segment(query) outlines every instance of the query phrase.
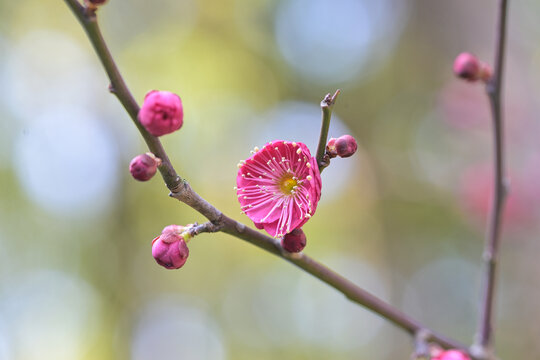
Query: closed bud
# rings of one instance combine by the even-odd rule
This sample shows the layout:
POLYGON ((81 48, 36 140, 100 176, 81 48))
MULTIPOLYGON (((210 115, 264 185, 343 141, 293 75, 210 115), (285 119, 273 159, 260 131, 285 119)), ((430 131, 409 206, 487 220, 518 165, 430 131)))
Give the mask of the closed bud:
POLYGON ((483 62, 481 62, 480 65, 480 72, 479 77, 483 82, 487 82, 488 81, 492 78, 493 72, 491 66, 483 62))
POLYGON ((186 243, 186 239, 184 235, 188 234, 184 232, 186 227, 175 225, 169 225, 163 229, 162 234, 154 239, 152 242, 152 254, 157 263, 168 269, 177 269, 182 267, 185 263, 189 254, 189 250, 186 243))
POLYGON ((343 158, 346 158, 352 156, 357 150, 357 143, 355 139, 350 135, 344 135, 340 137, 335 141, 335 147, 337 155, 343 158))
POLYGON ((182 102, 179 96, 171 92, 154 90, 147 93, 138 115, 139 120, 149 133, 155 136, 160 136, 171 133, 181 128, 183 124, 183 107, 182 102))
POLYGON ((157 170, 157 167, 161 164, 161 160, 151 153, 147 153, 139 155, 132 159, 130 163, 129 169, 131 174, 136 180, 141 181, 146 181, 152 178, 155 174, 157 170))
POLYGON ((333 138, 330 138, 326 146, 326 154, 328 154, 330 158, 335 158, 337 155, 336 145, 335 144, 337 139, 333 138))
POLYGON ((169 243, 171 243, 177 241, 181 238, 183 238, 181 234, 185 231, 186 227, 178 225, 167 225, 162 231, 161 237, 162 241, 169 243))
POLYGON ((95 8, 97 6, 103 5, 108 0, 84 0, 85 3, 87 7, 91 8, 95 8))
POLYGON ((486 63, 479 61, 475 55, 468 53, 462 53, 455 59, 453 68, 455 75, 466 80, 471 82, 479 80, 486 82, 490 80, 493 72, 491 66, 486 63))
POLYGON ((460 53, 456 58, 454 62, 453 70, 455 75, 466 80, 471 81, 477 81, 480 77, 480 70, 481 66, 479 61, 475 55, 468 53, 460 53))
POLYGON ((459 350, 446 350, 448 351, 443 351, 437 355, 433 357, 432 356, 432 360, 471 360, 470 357, 463 352, 459 350))
POLYGON ((281 242, 283 249, 289 252, 293 253, 297 253, 303 250, 306 244, 306 236, 301 228, 297 228, 292 231, 284 236, 281 242))

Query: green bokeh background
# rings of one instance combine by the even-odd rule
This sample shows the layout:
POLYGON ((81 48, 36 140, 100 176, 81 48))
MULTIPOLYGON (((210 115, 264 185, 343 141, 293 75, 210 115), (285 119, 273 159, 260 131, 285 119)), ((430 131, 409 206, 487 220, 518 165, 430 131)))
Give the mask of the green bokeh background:
MULTIPOLYGON (((391 33, 361 49, 356 73, 326 78, 306 75, 302 66, 310 68, 310 57, 296 67, 286 60, 276 36, 279 17, 289 1, 267 0, 111 1, 98 12, 103 33, 130 89, 139 102, 150 89, 172 90, 181 96, 186 110, 183 129, 162 139, 176 170, 205 198, 225 213, 250 225, 240 211, 233 188, 238 161, 249 156, 249 150, 277 138, 304 135, 315 144, 320 123, 318 104, 327 92, 343 89, 335 108, 336 122, 358 139, 359 151, 352 159, 338 159, 323 174, 323 197, 315 216, 303 227, 308 237, 307 253, 433 328, 467 344, 473 340, 478 312, 484 219, 482 194, 490 185, 474 172, 491 161, 490 118, 482 85, 458 82, 451 74, 453 58, 466 49, 491 62, 496 6, 492 1, 387 1, 378 28, 392 28, 391 33), (295 121, 297 115, 282 116, 293 108, 313 123, 295 121)), ((135 182, 126 171, 131 158, 147 149, 117 100, 107 92, 108 81, 79 24, 62 1, 0 1, 0 359, 231 359, 407 359, 413 348, 410 337, 289 264, 246 243, 223 234, 203 234, 190 242, 190 257, 182 270, 168 271, 156 265, 150 253, 150 242, 166 225, 205 221, 198 213, 172 199, 159 176, 146 183, 135 182), (72 139, 62 122, 68 119, 68 129, 78 129, 80 118, 68 115, 74 108, 89 117, 112 152, 105 153, 79 133, 72 139), (45 134, 34 124, 53 105, 61 116, 45 134), (38 141, 33 150, 45 159, 32 168, 32 153, 24 150, 38 141), (30 175, 42 181, 27 182, 30 175), (105 186, 94 186, 99 177, 105 186)), ((497 350, 501 359, 540 358, 538 233, 540 162, 539 134, 540 4, 530 1, 511 2, 505 95, 508 165, 513 188, 503 234, 497 293, 497 350)), ((357 36, 323 23, 321 54, 335 48, 338 66, 340 44, 357 36)), ((364 16, 372 16, 368 0, 348 1, 366 6, 364 16)), ((300 10, 297 22, 310 17, 300 10)))

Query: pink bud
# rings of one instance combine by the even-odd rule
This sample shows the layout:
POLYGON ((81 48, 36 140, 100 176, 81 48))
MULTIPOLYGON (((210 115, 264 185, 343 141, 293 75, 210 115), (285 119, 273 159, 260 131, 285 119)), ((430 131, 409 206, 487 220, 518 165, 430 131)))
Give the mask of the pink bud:
POLYGON ((108 0, 84 0, 86 6, 93 8, 96 6, 102 5, 108 0))
POLYGON ((173 93, 166 91, 162 91, 152 90, 146 94, 143 104, 139 112, 138 117, 142 125, 154 136, 160 136, 171 133, 181 128, 183 124, 183 106, 180 97, 173 93))
POLYGON ((328 154, 330 158, 334 158, 338 155, 337 153, 336 146, 335 144, 337 139, 333 138, 330 138, 326 146, 326 153, 328 154))
POLYGON ((157 167, 161 164, 161 160, 151 153, 147 153, 139 155, 131 160, 129 168, 130 172, 135 179, 141 181, 146 181, 152 178, 157 171, 157 167))
POLYGON ((185 263, 189 254, 189 250, 186 243, 181 235, 170 232, 166 235, 161 235, 152 240, 152 255, 158 264, 168 269, 177 269, 182 267, 185 263))
POLYGON ((432 360, 471 360, 469 356, 467 356, 464 352, 457 350, 448 350, 442 352, 435 357, 432 358, 432 360))
POLYGON ((182 234, 186 229, 186 227, 178 225, 170 225, 165 227, 162 231, 161 240, 167 243, 171 243, 179 240, 182 238, 182 234))
POLYGON ((455 75, 466 80, 471 81, 475 81, 479 79, 480 75, 480 63, 477 58, 477 57, 469 53, 461 53, 455 59, 453 68, 455 75))
POLYGON ((480 65, 480 70, 479 77, 482 81, 486 82, 490 80, 492 76, 493 72, 491 66, 483 62, 481 62, 480 65))
POLYGON ((335 141, 335 147, 337 155, 343 158, 346 158, 352 156, 357 150, 357 143, 355 139, 350 135, 344 135, 340 137, 335 141))
POLYGON ((306 244, 306 236, 301 228, 297 228, 292 231, 284 236, 281 242, 283 248, 287 251, 292 253, 296 253, 302 251, 306 244))

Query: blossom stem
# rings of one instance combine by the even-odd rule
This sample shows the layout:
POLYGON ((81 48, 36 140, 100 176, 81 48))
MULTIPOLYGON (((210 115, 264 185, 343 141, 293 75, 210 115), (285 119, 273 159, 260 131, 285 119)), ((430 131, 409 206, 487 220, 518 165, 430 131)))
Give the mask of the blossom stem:
POLYGON ((182 180, 173 167, 159 139, 148 132, 138 120, 139 107, 124 81, 114 60, 104 40, 99 27, 95 10, 89 10, 85 8, 76 0, 65 0, 65 1, 77 18, 84 29, 102 64, 110 80, 109 90, 116 96, 127 112, 138 129, 151 152, 160 159, 162 163, 159 167, 160 172, 167 186, 171 190, 176 189, 182 185, 182 180))
POLYGON ((508 0, 499 0, 498 19, 496 39, 494 74, 487 84, 486 89, 490 102, 493 123, 494 151, 494 186, 493 199, 487 227, 483 259, 485 271, 484 278, 483 293, 480 312, 480 319, 474 347, 483 358, 493 358, 493 309, 498 251, 500 239, 502 214, 508 189, 504 166, 503 116, 502 109, 503 105, 501 97, 505 47, 508 0))
POLYGON ((333 107, 337 98, 340 93, 340 89, 337 89, 333 95, 327 94, 320 104, 322 112, 322 119, 320 135, 317 150, 316 157, 318 166, 320 171, 324 170, 328 166, 330 162, 330 158, 326 154, 326 147, 328 135, 329 128, 333 107))
MULTIPOLYGON (((194 231, 205 232, 212 232, 221 231, 246 241, 292 263, 342 293, 350 300, 367 308, 413 335, 420 331, 425 329, 429 335, 428 340, 436 343, 446 348, 454 348, 466 351, 465 346, 456 341, 431 331, 418 322, 402 312, 358 286, 349 280, 320 263, 304 254, 292 254, 282 251, 279 241, 252 229, 226 216, 196 193, 187 182, 181 179, 175 171, 158 139, 150 134, 142 127, 137 118, 139 108, 121 76, 100 32, 95 13, 86 11, 84 7, 76 0, 64 0, 74 13, 85 30, 111 81, 111 89, 131 117, 152 152, 162 160, 161 174, 168 187, 171 191, 170 196, 188 205, 206 217, 210 222, 197 226, 194 231)), ((323 115, 323 124, 319 146, 320 153, 324 154, 325 147, 332 107, 339 92, 339 90, 332 96, 328 95, 322 103, 323 115)))

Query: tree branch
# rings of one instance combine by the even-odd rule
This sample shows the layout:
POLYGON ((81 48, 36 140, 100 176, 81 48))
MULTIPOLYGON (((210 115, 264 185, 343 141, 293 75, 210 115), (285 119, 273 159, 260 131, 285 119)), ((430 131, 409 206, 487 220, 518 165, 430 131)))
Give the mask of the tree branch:
POLYGON ((110 80, 109 90, 116 96, 127 112, 138 129, 146 143, 150 151, 159 158, 162 162, 159 168, 161 174, 168 188, 172 191, 180 191, 183 185, 182 180, 175 171, 168 157, 161 144, 160 140, 149 133, 138 120, 139 107, 124 81, 104 40, 97 22, 97 17, 94 11, 87 11, 75 0, 64 0, 74 13, 84 29, 102 64, 110 80))
MULTIPOLYGON (((252 229, 226 216, 196 193, 187 182, 181 179, 175 171, 158 139, 150 134, 146 130, 139 122, 137 118, 139 107, 125 84, 99 30, 95 13, 83 11, 83 7, 74 0, 64 0, 74 12, 87 34, 95 50, 111 81, 111 89, 129 114, 152 152, 163 161, 159 171, 171 192, 170 196, 194 208, 211 221, 195 227, 194 232, 210 232, 221 231, 246 241, 290 262, 344 294, 348 299, 369 309, 413 335, 421 331, 426 331, 429 336, 427 340, 435 342, 444 347, 460 349, 466 351, 466 347, 460 343, 431 331, 415 320, 353 283, 349 280, 304 254, 292 254, 283 250, 279 241, 252 229)), ((323 102, 322 106, 323 114, 323 122, 317 155, 324 154, 332 106, 339 93, 339 89, 333 96, 328 95, 323 102)))
POLYGON ((495 67, 493 76, 486 86, 486 91, 490 101, 493 124, 494 150, 494 180, 493 197, 486 234, 484 253, 484 264, 485 270, 480 320, 475 343, 474 350, 480 356, 488 359, 493 357, 493 309, 498 251, 500 239, 502 214, 507 193, 507 182, 505 176, 504 162, 503 119, 502 109, 503 105, 501 98, 505 46, 508 0, 499 0, 498 18, 495 53, 495 67))

